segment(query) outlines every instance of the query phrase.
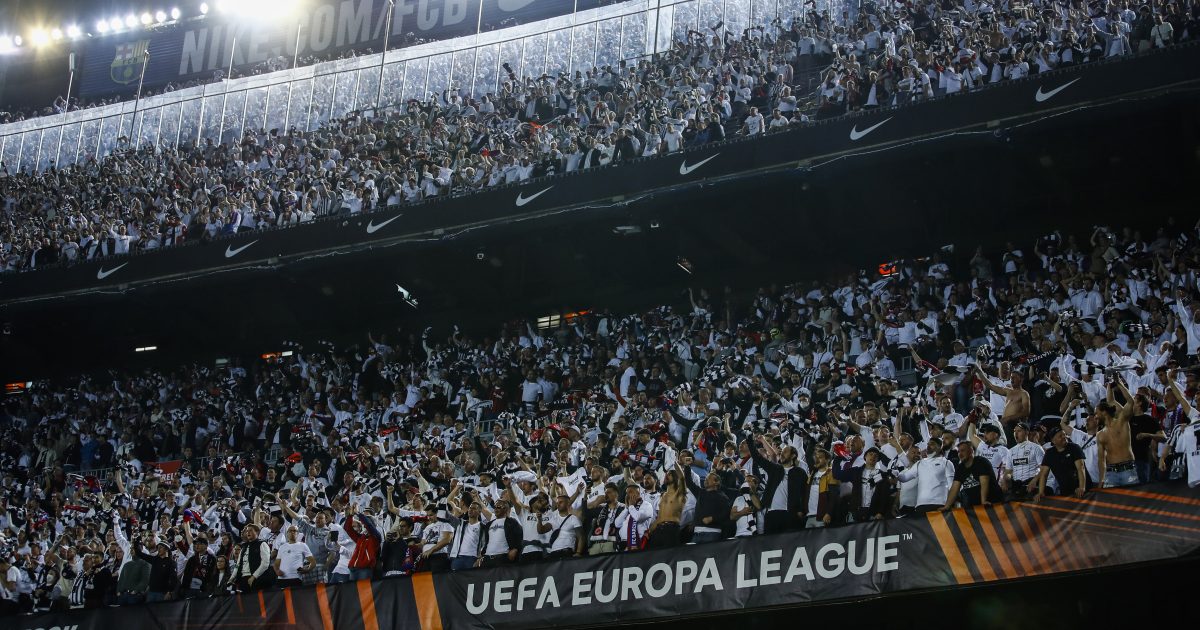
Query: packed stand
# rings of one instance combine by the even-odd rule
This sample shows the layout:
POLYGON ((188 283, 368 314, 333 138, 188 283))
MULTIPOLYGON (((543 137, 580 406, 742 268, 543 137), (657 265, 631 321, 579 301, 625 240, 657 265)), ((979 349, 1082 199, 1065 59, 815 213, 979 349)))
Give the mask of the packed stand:
POLYGON ((638 315, 591 314, 545 331, 520 322, 503 325, 496 339, 472 339, 459 330, 375 336, 351 345, 285 343, 294 354, 268 362, 107 374, 67 383, 40 383, 2 405, 0 598, 7 612, 88 607, 211 596, 241 591, 628 552, 834 525, 1056 494, 1079 497, 1096 488, 1172 480, 1200 487, 1199 419, 1195 359, 1200 340, 1199 230, 1171 224, 1152 233, 1098 227, 1088 236, 1053 234, 989 257, 980 249, 960 268, 936 255, 833 281, 761 288, 750 300, 702 291, 638 315))
POLYGON ((861 12, 847 10, 826 41, 800 30, 801 46, 821 50, 832 45, 835 59, 822 78, 818 116, 831 116, 854 110, 915 102, 930 98, 980 89, 985 86, 1054 70, 1171 46, 1200 35, 1200 5, 1190 0, 1146 3, 1117 1, 996 3, 969 0, 956 2, 902 4, 890 2, 868 3, 861 12))
POLYGON ((1093 4, 1084 9, 1028 5, 1003 8, 971 3, 915 7, 885 4, 854 6, 836 19, 815 10, 735 35, 714 24, 704 33, 692 31, 660 57, 559 76, 518 77, 509 66, 500 92, 475 98, 456 88, 376 114, 354 113, 311 133, 292 130, 248 131, 239 143, 132 150, 126 137, 111 156, 37 174, 0 171, 0 196, 6 221, 0 227, 0 270, 26 270, 51 264, 149 251, 225 234, 297 224, 330 214, 359 212, 644 157, 668 153, 737 135, 754 136, 808 121, 807 111, 822 116, 956 92, 1035 73, 1188 39, 1198 10, 1194 4, 1125 6, 1093 4), (1093 45, 1115 28, 1123 47, 1093 45), (806 77, 825 68, 814 92, 806 77))
MULTIPOLYGON (((11 108, 0 112, 0 124, 13 123, 40 117, 106 106, 133 99, 138 95, 134 93, 103 98, 85 100, 74 96, 69 98, 59 95, 50 106, 41 108, 11 108)), ((374 54, 369 48, 359 52, 348 50, 339 54, 305 55, 294 60, 289 56, 279 55, 246 67, 235 67, 230 78, 234 79, 280 71, 293 67, 293 60, 296 67, 307 66, 334 60, 374 54)), ((147 88, 142 91, 143 98, 218 82, 226 79, 226 70, 219 68, 206 77, 186 81, 170 82, 160 88, 147 88)))
POLYGON ((505 64, 508 77, 498 94, 464 98, 457 88, 377 114, 354 113, 313 132, 248 131, 236 146, 205 141, 198 147, 130 149, 127 137, 112 156, 38 174, 5 172, 0 187, 7 222, 0 230, 0 269, 13 270, 153 250, 220 235, 307 222, 323 215, 359 212, 605 165, 613 162, 667 153, 726 138, 726 132, 756 135, 798 121, 796 98, 783 80, 792 73, 782 40, 749 30, 741 38, 709 39, 697 33, 662 58, 559 76, 519 77, 505 64), (773 107, 786 111, 766 120, 760 112, 773 107))

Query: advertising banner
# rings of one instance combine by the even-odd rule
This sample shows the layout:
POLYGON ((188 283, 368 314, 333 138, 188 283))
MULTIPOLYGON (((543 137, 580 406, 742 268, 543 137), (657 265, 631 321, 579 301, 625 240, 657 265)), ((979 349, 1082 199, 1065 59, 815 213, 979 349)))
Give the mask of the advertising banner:
POLYGON ((795 605, 1084 570, 1193 553, 1200 547, 1200 492, 1174 486, 1169 490, 1111 490, 1089 499, 1052 498, 1040 504, 1018 503, 969 509, 795 533, 753 537, 651 553, 631 553, 560 562, 535 572, 518 567, 435 576, 436 593, 444 628, 522 628, 598 624, 795 605))
POLYGON ((0 629, 132 627, 141 628, 238 628, 361 629, 500 629, 589 626, 808 604, 1082 571, 1194 555, 1200 550, 1200 490, 1176 483, 1100 491, 1086 498, 1050 497, 1039 503, 1013 503, 933 513, 826 529, 816 529, 659 550, 436 575, 421 573, 412 578, 302 588, 160 604, 0 619, 0 629))

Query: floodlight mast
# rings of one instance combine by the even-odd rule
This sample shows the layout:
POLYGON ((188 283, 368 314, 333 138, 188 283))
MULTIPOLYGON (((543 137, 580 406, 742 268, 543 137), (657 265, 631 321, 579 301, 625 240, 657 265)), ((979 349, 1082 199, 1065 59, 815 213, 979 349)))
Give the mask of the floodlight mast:
POLYGON ((382 91, 383 89, 384 71, 389 40, 392 20, 395 9, 395 0, 387 0, 389 6, 385 22, 385 27, 383 37, 383 42, 379 74, 377 86, 377 97, 375 107, 377 111, 382 107, 383 99, 382 91))

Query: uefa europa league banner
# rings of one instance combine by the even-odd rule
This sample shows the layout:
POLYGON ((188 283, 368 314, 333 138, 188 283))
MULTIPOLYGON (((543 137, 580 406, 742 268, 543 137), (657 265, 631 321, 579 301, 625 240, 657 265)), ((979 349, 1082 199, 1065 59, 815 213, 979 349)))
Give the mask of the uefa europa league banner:
MULTIPOLYGON (((314 0, 301 3, 297 13, 272 20, 226 20, 214 11, 204 20, 186 22, 163 30, 138 30, 126 34, 92 37, 82 48, 80 94, 89 97, 135 93, 146 51, 149 55, 144 85, 152 88, 172 82, 185 82, 227 72, 232 57, 234 69, 250 68, 274 58, 283 61, 279 68, 289 67, 299 41, 299 56, 319 55, 325 57, 353 49, 362 54, 367 48, 381 52, 390 4, 388 0, 314 0)), ((394 48, 470 35, 533 22, 618 2, 610 0, 396 0, 387 47, 394 48)))
POLYGON ((228 627, 331 630, 519 628, 586 626, 823 602, 1087 570, 1177 557, 1200 551, 1200 491, 1177 483, 1101 491, 1084 499, 1053 497, 1038 504, 1012 503, 833 528, 747 538, 652 552, 629 553, 520 566, 331 586, 310 587, 209 599, 70 613, 0 619, 0 629, 28 629, 228 627))
POLYGON ((612 623, 804 604, 1075 571, 1180 556, 1200 549, 1200 491, 1177 486, 1105 491, 1088 499, 1052 498, 1038 504, 1020 503, 956 510, 835 528, 756 537, 650 553, 631 553, 562 562, 535 571, 518 567, 433 576, 443 628, 520 628, 612 623))

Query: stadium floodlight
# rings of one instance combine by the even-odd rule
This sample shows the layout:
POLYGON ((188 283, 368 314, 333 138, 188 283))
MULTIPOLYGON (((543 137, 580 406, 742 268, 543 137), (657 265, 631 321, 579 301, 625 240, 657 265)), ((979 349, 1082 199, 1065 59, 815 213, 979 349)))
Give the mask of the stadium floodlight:
POLYGON ((167 15, 165 12, 160 10, 155 13, 155 21, 160 24, 166 21, 167 15))
POLYGON ((207 15, 209 11, 209 7, 208 3, 204 2, 202 4, 201 2, 199 9, 201 14, 203 15, 207 15))
POLYGON ((53 28, 50 34, 51 39, 57 41, 62 39, 63 35, 63 31, 59 28, 53 28))
POLYGON ((111 30, 115 32, 121 30, 123 27, 123 23, 120 18, 114 17, 109 22, 110 31, 111 30))
POLYGON ((13 43, 15 47, 19 47, 23 45, 23 38, 18 35, 13 37, 13 43))
POLYGON ((99 20, 96 24, 96 31, 101 34, 107 33, 109 29, 109 25, 107 20, 99 20))
POLYGON ((0 37, 0 53, 7 52, 11 51, 14 47, 14 44, 12 38, 6 35, 0 37))
POLYGON ((153 20, 153 16, 148 12, 144 12, 140 17, 140 21, 142 25, 147 25, 151 24, 153 20))
POLYGON ((50 35, 43 29, 39 28, 33 30, 31 34, 31 42, 36 46, 42 46, 46 44, 50 41, 50 35))
POLYGON ((67 36, 72 39, 77 39, 82 36, 82 32, 79 26, 75 25, 70 25, 66 31, 67 36))
POLYGON ((180 8, 176 7, 171 9, 170 16, 172 20, 179 20, 181 16, 180 8))
POLYGON ((138 23, 137 17, 133 14, 129 14, 124 18, 124 23, 127 28, 134 28, 138 23))

